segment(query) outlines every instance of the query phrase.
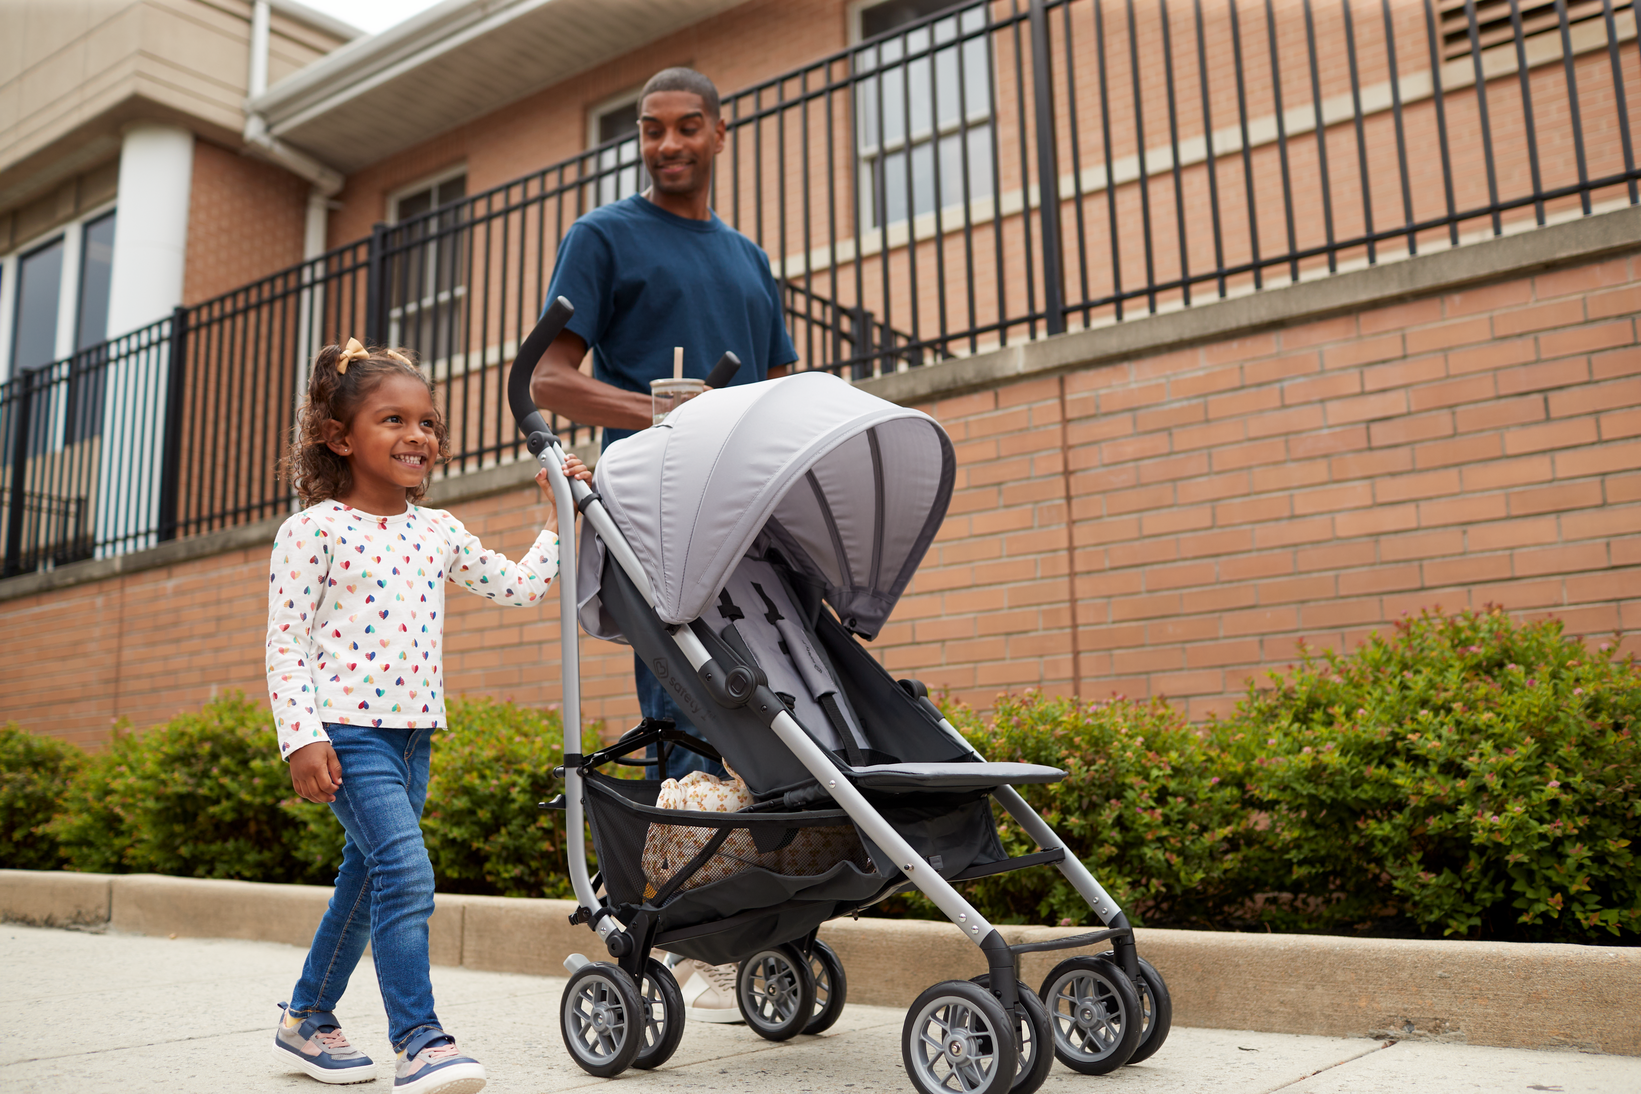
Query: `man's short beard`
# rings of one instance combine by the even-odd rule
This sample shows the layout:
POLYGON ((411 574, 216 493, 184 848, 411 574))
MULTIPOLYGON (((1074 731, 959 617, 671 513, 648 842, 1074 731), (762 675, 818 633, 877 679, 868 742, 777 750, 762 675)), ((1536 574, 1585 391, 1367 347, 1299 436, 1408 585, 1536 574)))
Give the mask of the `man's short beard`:
POLYGON ((703 187, 695 182, 701 175, 699 161, 692 161, 689 165, 691 169, 689 183, 678 185, 669 185, 663 184, 661 175, 654 166, 668 166, 646 164, 646 169, 650 176, 651 184, 657 192, 675 195, 682 195, 693 194, 703 187))

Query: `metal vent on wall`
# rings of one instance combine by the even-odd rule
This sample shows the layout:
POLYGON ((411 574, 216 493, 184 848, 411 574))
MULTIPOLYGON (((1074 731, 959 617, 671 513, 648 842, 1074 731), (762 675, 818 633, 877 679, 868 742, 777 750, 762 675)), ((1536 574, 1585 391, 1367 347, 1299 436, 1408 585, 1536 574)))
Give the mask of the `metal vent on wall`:
MULTIPOLYGON (((1438 7, 1444 60, 1453 60, 1471 55, 1470 23, 1466 0, 1439 0, 1438 7)), ((1490 0, 1474 4, 1477 40, 1482 50, 1513 40, 1514 34, 1511 0, 1490 0)), ((1556 29, 1560 19, 1556 0, 1516 0, 1523 38, 1556 29)), ((1603 19, 1603 0, 1577 0, 1565 4, 1569 27, 1580 22, 1603 19)), ((1613 12, 1631 8, 1633 0, 1609 0, 1613 12)))

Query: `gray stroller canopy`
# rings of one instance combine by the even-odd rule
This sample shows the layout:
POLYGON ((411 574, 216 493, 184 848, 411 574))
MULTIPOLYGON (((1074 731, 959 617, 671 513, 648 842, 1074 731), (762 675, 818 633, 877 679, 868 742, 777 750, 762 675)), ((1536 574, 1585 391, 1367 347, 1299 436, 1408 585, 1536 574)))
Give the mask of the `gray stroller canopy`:
MULTIPOLYGON (((954 482, 955 454, 945 430, 930 416, 865 393, 827 372, 803 372, 785 378, 707 392, 674 411, 664 423, 612 444, 597 462, 593 486, 640 562, 655 593, 659 618, 672 626, 699 618, 722 591, 738 563, 753 548, 777 547, 790 564, 819 585, 844 626, 868 639, 876 635, 903 592, 945 516, 954 482)), ((588 522, 583 522, 578 581, 581 625, 596 638, 619 639, 619 629, 599 601, 604 549, 588 522)))

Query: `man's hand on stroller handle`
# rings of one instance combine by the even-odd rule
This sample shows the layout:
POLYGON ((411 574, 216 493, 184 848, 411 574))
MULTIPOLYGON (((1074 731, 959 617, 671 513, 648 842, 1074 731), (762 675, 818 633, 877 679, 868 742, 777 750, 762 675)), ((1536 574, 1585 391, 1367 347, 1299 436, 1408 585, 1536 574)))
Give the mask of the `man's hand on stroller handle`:
POLYGON ((329 741, 316 741, 294 751, 290 758, 289 767, 293 788, 304 799, 318 803, 334 803, 336 791, 342 787, 342 772, 340 763, 329 741))
MULTIPOLYGON (((541 490, 549 509, 549 515, 544 527, 557 533, 558 529, 558 518, 556 501, 546 468, 542 468, 535 474, 535 481, 541 490)), ((590 482, 592 474, 579 457, 573 454, 567 454, 563 466, 563 472, 568 479, 590 482)))

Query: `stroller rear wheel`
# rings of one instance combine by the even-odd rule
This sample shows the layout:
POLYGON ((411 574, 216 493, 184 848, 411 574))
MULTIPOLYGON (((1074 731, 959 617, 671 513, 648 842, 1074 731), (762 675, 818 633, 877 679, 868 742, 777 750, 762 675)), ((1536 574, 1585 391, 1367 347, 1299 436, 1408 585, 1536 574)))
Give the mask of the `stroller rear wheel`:
POLYGON ((681 1041, 685 1023, 682 993, 672 972, 664 964, 652 958, 646 961, 644 976, 639 986, 644 1020, 643 1044, 633 1061, 633 1066, 642 1069, 652 1069, 660 1066, 675 1052, 681 1041))
POLYGON ((606 963, 589 963, 570 976, 561 999, 561 1031, 566 1047, 577 1064, 588 1073, 600 1077, 611 1077, 628 1069, 644 1044, 644 1008, 632 977, 620 967, 606 963))
MULTIPOLYGON (((1015 1026, 1018 1061, 1016 1075, 1009 1094, 1032 1094, 1047 1080, 1054 1058, 1052 1030, 1046 1008, 1039 997, 1022 981, 1017 981, 1018 1003, 1015 1026)), ((970 981, 990 991, 990 973, 983 973, 970 981)))
POLYGON ((819 1034, 832 1026, 839 1018, 846 1000, 847 982, 843 967, 835 952, 824 942, 817 940, 811 944, 810 967, 815 983, 815 1008, 813 1016, 803 1030, 804 1034, 819 1034))
POLYGON ((1138 1046, 1142 1031, 1141 1006, 1135 986, 1121 968, 1107 959, 1094 957, 1072 957, 1055 966, 1044 981, 1040 995, 1047 1008, 1052 1027, 1055 1055, 1070 1068, 1083 1074, 1106 1074, 1128 1063, 1138 1046))
POLYGON ((761 1036, 772 1041, 784 1041, 801 1033, 815 1015, 815 981, 808 961, 794 944, 787 943, 761 950, 741 963, 737 981, 737 998, 741 1012, 748 1025, 761 1036))
POLYGON ((1018 1075, 1018 1052, 1010 1018, 989 989, 967 981, 944 981, 926 990, 911 1006, 903 1028, 902 1051, 907 1074, 920 1094, 1007 1094, 1018 1075))

